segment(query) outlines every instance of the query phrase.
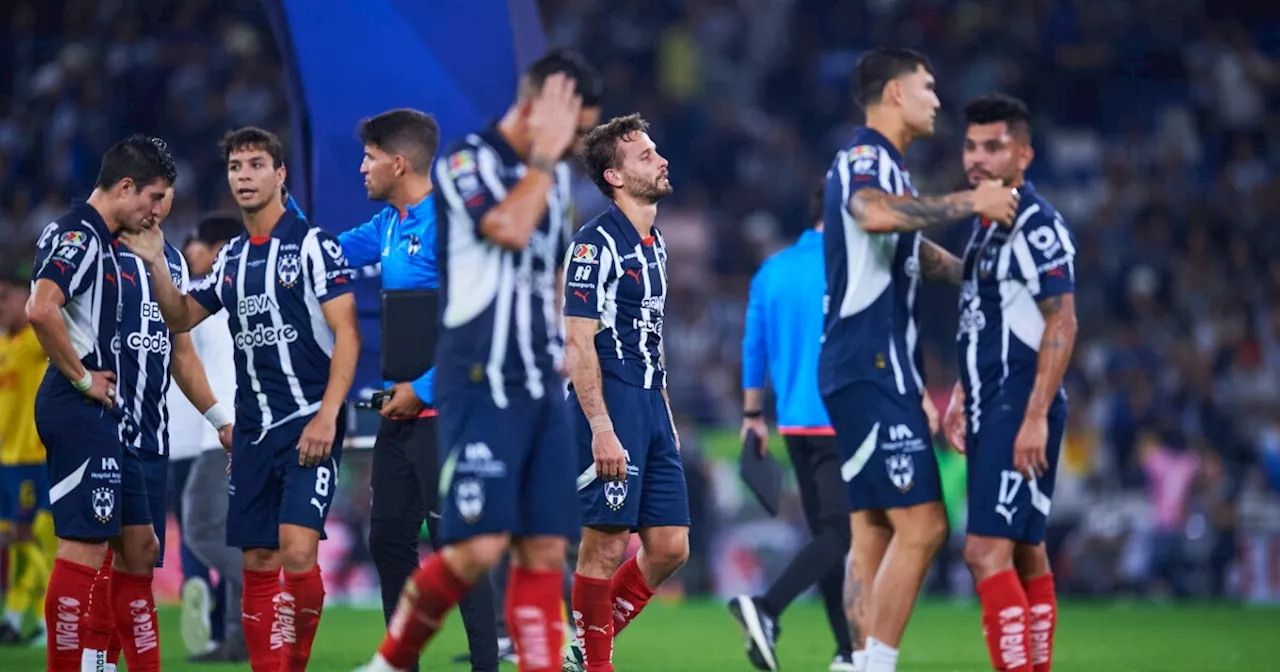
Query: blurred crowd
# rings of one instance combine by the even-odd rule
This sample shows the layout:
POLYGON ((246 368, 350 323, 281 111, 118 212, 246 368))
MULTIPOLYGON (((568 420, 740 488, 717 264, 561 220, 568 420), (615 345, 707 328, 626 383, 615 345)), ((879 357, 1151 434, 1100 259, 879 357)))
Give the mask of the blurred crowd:
MULTIPOLYGON (((640 110, 653 124, 651 134, 670 163, 675 192, 659 220, 673 254, 666 333, 673 402, 687 423, 732 428, 740 416, 740 340, 748 281, 761 260, 790 242, 805 226, 804 201, 859 118, 848 94, 848 77, 863 47, 890 44, 919 48, 934 60, 943 107, 936 138, 919 143, 907 157, 914 183, 926 194, 961 188, 959 109, 973 95, 999 90, 1022 96, 1034 111, 1036 157, 1030 176, 1064 214, 1078 241, 1077 276, 1080 337, 1068 386, 1074 411, 1054 508, 1055 549, 1080 590, 1191 594, 1232 591, 1265 601, 1280 595, 1280 265, 1270 264, 1280 237, 1280 6, 1224 0, 865 0, 542 0, 544 22, 550 43, 577 46, 607 73, 606 115, 640 110)), ((0 141, 0 246, 20 246, 62 210, 71 196, 88 193, 101 151, 127 131, 165 136, 179 160, 178 198, 167 231, 176 243, 201 211, 227 204, 216 140, 233 125, 260 124, 289 138, 288 109, 274 42, 257 0, 16 0, 0 11, 0 141)), ((935 287, 922 298, 927 377, 942 405, 954 379, 955 292, 935 287)), ((592 187, 582 185, 578 213, 590 217, 603 205, 592 187)), ((958 252, 967 224, 931 234, 958 252)))

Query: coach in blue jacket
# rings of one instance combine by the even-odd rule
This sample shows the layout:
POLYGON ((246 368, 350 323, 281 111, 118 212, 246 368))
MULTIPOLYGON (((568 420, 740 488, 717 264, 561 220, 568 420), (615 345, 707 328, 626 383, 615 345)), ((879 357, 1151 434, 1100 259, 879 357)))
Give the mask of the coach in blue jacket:
POLYGON ((780 614, 803 592, 817 582, 837 647, 830 671, 853 670, 852 643, 842 604, 844 560, 850 544, 850 531, 836 441, 818 387, 817 376, 822 334, 825 287, 822 208, 822 190, 820 186, 809 202, 810 227, 795 244, 766 260, 751 282, 743 343, 744 418, 741 435, 758 434, 763 451, 769 432, 764 417, 766 372, 775 390, 778 431, 782 435, 796 475, 805 516, 814 536, 763 595, 734 597, 742 628, 750 635, 756 648, 769 650, 762 658, 774 664, 760 669, 778 669, 774 647, 780 614))
MULTIPOLYGON (((365 149, 361 168, 369 198, 389 204, 368 222, 339 235, 339 241, 352 268, 380 264, 383 291, 436 289, 438 285, 435 249, 435 213, 432 197, 431 167, 439 141, 439 129, 433 118, 417 110, 395 109, 361 121, 359 133, 365 149)), ((418 540, 424 518, 433 541, 436 537, 439 465, 437 459, 436 413, 432 405, 433 368, 414 381, 387 381, 391 396, 381 408, 382 419, 374 449, 371 483, 373 493, 369 546, 380 579, 385 619, 391 619, 403 586, 419 565, 418 540)), ((481 580, 460 606, 471 649, 471 663, 474 672, 498 671, 498 647, 492 583, 481 580)))

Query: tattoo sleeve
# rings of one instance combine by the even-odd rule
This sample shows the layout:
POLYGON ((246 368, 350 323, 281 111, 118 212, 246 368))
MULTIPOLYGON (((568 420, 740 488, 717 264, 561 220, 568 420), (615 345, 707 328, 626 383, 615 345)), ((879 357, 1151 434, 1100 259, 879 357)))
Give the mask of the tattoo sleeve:
POLYGON ((601 416, 607 416, 608 412, 603 395, 601 369, 594 343, 597 320, 589 318, 573 317, 566 317, 566 363, 570 379, 585 415, 589 420, 601 416))
POLYGON ((1026 413, 1046 414, 1060 387, 1072 355, 1077 328, 1073 294, 1067 293, 1040 301, 1038 305, 1045 323, 1038 354, 1036 376, 1026 413))
POLYGON ((928 240, 923 240, 919 253, 920 272, 927 279, 958 285, 962 282, 963 268, 963 263, 956 257, 939 245, 928 240))
POLYGON ((846 573, 843 592, 843 605, 849 628, 850 641, 856 650, 864 647, 864 630, 866 601, 863 592, 863 582, 861 577, 857 575, 853 563, 849 562, 846 567, 846 573))
POLYGON ((877 189, 866 188, 858 191, 851 197, 849 205, 850 211, 865 230, 873 232, 913 231, 975 215, 971 191, 957 192, 939 197, 894 196, 877 189))

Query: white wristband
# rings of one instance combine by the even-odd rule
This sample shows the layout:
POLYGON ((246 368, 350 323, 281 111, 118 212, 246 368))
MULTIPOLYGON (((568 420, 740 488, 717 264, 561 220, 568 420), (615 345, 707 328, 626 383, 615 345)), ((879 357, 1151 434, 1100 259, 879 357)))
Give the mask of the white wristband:
POLYGON ((234 416, 227 408, 220 403, 216 403, 208 410, 204 414, 205 419, 217 430, 221 430, 226 426, 234 423, 234 416))
POLYGON ((610 417, 607 415, 600 415, 589 420, 589 425, 593 435, 614 431, 614 427, 610 417))
POLYGON ((92 372, 87 369, 85 369, 82 377, 78 380, 71 381, 74 388, 81 393, 85 393, 91 388, 93 381, 93 377, 92 372))

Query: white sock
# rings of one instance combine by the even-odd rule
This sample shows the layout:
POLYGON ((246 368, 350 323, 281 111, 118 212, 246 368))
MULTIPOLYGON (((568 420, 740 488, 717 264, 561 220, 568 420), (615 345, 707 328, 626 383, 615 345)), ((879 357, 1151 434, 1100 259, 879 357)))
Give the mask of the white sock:
POLYGON ((85 648, 82 652, 80 667, 80 672, 114 672, 114 670, 109 670, 106 661, 106 652, 104 651, 85 648))
POLYGON ((866 672, 896 672, 896 665, 898 658, 898 649, 891 647, 884 643, 869 637, 867 641, 866 658, 866 672))
POLYGON ((867 667, 867 654, 866 650, 855 650, 852 654, 852 664, 855 672, 866 672, 867 667))
POLYGON ((117 665, 108 663, 105 666, 105 672, 117 672, 117 665))
POLYGON ((404 672, 404 671, 394 667, 380 654, 375 654, 374 658, 364 672, 404 672))
POLYGON ((5 622, 15 631, 21 634, 24 621, 24 615, 21 613, 14 610, 6 610, 5 615, 5 622))

